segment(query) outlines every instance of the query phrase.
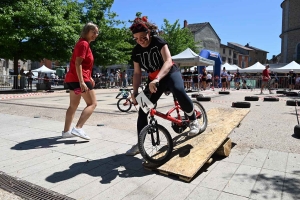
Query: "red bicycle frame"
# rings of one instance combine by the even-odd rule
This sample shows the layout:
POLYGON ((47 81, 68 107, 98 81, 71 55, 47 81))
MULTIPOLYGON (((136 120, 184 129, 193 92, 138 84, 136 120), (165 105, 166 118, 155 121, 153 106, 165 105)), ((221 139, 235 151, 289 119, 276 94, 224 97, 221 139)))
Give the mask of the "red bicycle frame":
MULTIPOLYGON (((149 110, 150 117, 152 117, 157 116, 172 122, 178 124, 180 126, 184 125, 183 124, 183 121, 181 116, 180 115, 179 111, 182 110, 177 100, 174 97, 174 102, 175 106, 173 107, 165 114, 162 113, 153 108, 149 110), (171 114, 176 110, 177 112, 177 118, 172 117, 171 114)), ((197 118, 202 114, 199 111, 196 111, 196 118, 197 118)), ((187 121, 189 121, 188 118, 187 121)))

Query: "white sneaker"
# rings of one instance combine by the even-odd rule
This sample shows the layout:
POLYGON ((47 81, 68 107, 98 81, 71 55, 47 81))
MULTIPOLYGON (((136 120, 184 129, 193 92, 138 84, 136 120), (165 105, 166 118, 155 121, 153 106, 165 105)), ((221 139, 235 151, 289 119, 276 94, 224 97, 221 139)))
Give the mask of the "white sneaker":
POLYGON ((189 126, 190 128, 190 133, 189 131, 188 136, 193 136, 197 135, 200 131, 200 129, 198 120, 195 120, 191 121, 189 126))
POLYGON ((62 133, 62 138, 70 138, 74 137, 76 136, 72 135, 70 131, 64 132, 63 130, 62 133))
POLYGON ((139 151, 138 144, 134 145, 133 145, 131 149, 129 149, 126 153, 127 156, 133 156, 140 153, 139 151))
POLYGON ((72 135, 79 137, 83 139, 90 140, 90 137, 87 135, 86 134, 82 128, 80 129, 78 129, 74 127, 71 132, 72 135))

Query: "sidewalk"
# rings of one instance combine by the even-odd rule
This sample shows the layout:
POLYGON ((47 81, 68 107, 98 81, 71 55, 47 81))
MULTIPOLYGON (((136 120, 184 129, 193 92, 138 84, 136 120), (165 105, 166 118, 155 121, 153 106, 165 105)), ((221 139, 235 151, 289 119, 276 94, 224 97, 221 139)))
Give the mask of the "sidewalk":
MULTIPOLYGON (((272 134, 277 130, 286 129, 288 121, 294 120, 295 116, 278 114, 282 123, 275 127, 273 118, 278 117, 275 113, 280 109, 285 113, 295 108, 284 107, 283 101, 271 107, 269 103, 263 102, 252 103, 251 111, 242 122, 240 128, 235 129, 231 138, 235 144, 229 157, 222 159, 216 160, 210 165, 202 169, 191 183, 186 183, 173 176, 166 176, 143 169, 141 156, 130 157, 123 155, 136 141, 136 131, 116 128, 108 125, 102 126, 86 125, 85 129, 92 139, 88 142, 78 138, 62 139, 61 134, 63 122, 50 120, 43 118, 36 118, 5 114, 0 114, 1 123, 0 132, 0 170, 6 173, 75 199, 167 199, 173 200, 178 199, 238 200, 251 199, 280 199, 285 200, 300 199, 300 156, 295 145, 287 146, 283 138, 290 139, 299 143, 299 139, 290 138, 289 131, 281 133, 284 135, 289 134, 288 138, 279 134, 273 136, 279 139, 278 143, 273 143, 272 134), (259 147, 265 143, 270 143, 260 149, 259 147), (273 112, 273 117, 265 118, 273 112), (282 150, 277 150, 282 142, 282 150), (270 139, 263 138, 267 134, 270 139)), ((227 96, 218 96, 213 93, 213 102, 202 102, 206 109, 214 107, 229 107, 228 102, 241 98, 241 93, 233 93, 227 96), (224 103, 215 103, 222 100, 224 103)), ((124 115, 124 120, 129 117, 124 115)))

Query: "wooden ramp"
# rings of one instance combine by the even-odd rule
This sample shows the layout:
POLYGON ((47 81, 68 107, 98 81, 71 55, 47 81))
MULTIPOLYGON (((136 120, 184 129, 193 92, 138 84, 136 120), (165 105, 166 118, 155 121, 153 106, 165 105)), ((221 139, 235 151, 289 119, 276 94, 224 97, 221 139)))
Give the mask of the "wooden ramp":
POLYGON ((217 151, 219 147, 224 145, 224 143, 230 144, 231 149, 231 143, 230 139, 228 140, 229 135, 235 127, 237 127, 242 120, 248 113, 250 109, 236 109, 230 108, 226 109, 216 108, 217 109, 212 109, 207 112, 208 120, 208 126, 205 132, 199 135, 192 138, 186 137, 186 132, 187 134, 189 128, 183 133, 174 138, 173 137, 174 147, 173 152, 170 160, 164 164, 158 167, 156 167, 150 164, 146 163, 143 164, 145 168, 150 169, 157 169, 160 173, 168 175, 171 174, 179 176, 179 178, 185 181, 190 182, 194 176, 206 162, 208 162, 213 154, 217 151))

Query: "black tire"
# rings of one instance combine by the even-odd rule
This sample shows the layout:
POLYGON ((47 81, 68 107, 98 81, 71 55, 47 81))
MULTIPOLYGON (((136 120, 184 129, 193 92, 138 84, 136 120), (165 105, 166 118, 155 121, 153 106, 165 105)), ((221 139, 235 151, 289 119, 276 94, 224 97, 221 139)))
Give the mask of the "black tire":
POLYGON ((245 96, 245 101, 258 101, 259 99, 259 97, 257 96, 245 96))
POLYGON ((300 137, 300 125, 296 125, 294 128, 294 135, 298 137, 300 137))
POLYGON ((192 94, 191 97, 193 98, 197 98, 198 96, 202 96, 203 98, 203 94, 192 94))
POLYGON ((194 108, 197 120, 198 120, 200 125, 200 129, 198 134, 199 134, 205 131, 207 127, 208 123, 208 120, 206 112, 204 108, 200 103, 196 101, 192 101, 193 103, 194 108), (200 113, 200 115, 198 114, 197 116, 197 113, 200 113))
POLYGON ((219 94, 230 94, 230 92, 228 91, 219 91, 219 94))
MULTIPOLYGON (((286 103, 287 106, 296 106, 296 100, 287 100, 286 103)), ((300 104, 299 100, 298 102, 297 100, 297 104, 300 104)))
POLYGON ((279 101, 279 98, 275 97, 264 97, 264 101, 271 101, 276 102, 274 101, 279 101))
POLYGON ((286 92, 285 95, 288 96, 298 96, 298 93, 296 92, 286 92))
POLYGON ((285 94, 287 92, 284 90, 280 90, 276 91, 276 94, 285 94))
MULTIPOLYGON (((173 143, 172 139, 168 130, 161 125, 157 124, 158 125, 155 125, 150 124, 145 127, 142 130, 138 138, 139 150, 143 158, 148 162, 156 164, 161 165, 168 161, 169 160, 173 150, 173 143), (161 138, 162 134, 166 140, 167 144, 167 145, 161 147, 155 146, 152 145, 151 134, 150 132, 156 129, 157 126, 159 136, 161 143, 162 136, 161 138), (153 149, 157 149, 159 150, 152 155, 151 155, 146 151, 150 148, 152 148, 152 152, 151 150, 150 153, 153 152, 153 149), (159 151, 164 152, 166 153, 161 157, 155 158, 154 155, 158 155, 159 151), (145 147, 146 142, 151 147, 145 148, 145 147), (148 139, 146 139, 147 137, 148 135, 148 139)), ((156 133, 155 131, 153 134, 156 139, 156 133)))
POLYGON ((232 105, 232 107, 241 108, 250 108, 251 107, 251 103, 247 102, 233 102, 232 105))
POLYGON ((211 101, 211 97, 198 96, 196 97, 197 101, 211 101))
POLYGON ((132 103, 129 99, 125 98, 122 98, 118 100, 117 105, 118 109, 122 112, 127 112, 131 109, 132 105, 132 103))

